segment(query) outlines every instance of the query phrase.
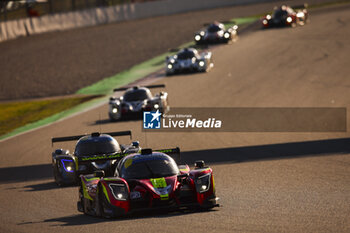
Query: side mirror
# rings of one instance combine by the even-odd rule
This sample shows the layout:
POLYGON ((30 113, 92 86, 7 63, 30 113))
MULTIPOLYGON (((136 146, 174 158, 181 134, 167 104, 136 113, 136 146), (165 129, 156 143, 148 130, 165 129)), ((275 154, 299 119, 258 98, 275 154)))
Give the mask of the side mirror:
POLYGON ((54 153, 57 155, 64 155, 69 154, 69 150, 57 149, 56 149, 54 153))
POLYGON ((137 147, 139 147, 139 143, 140 145, 139 141, 133 141, 132 144, 132 146, 137 147))
POLYGON ((63 154, 63 150, 61 149, 56 149, 54 153, 57 155, 59 155, 63 154))
POLYGON ((100 178, 105 176, 105 172, 102 170, 97 170, 94 172, 94 176, 97 177, 99 177, 100 178))
POLYGON ((197 160, 197 162, 196 160, 194 164, 195 168, 195 169, 202 168, 206 165, 205 164, 203 160, 197 160))

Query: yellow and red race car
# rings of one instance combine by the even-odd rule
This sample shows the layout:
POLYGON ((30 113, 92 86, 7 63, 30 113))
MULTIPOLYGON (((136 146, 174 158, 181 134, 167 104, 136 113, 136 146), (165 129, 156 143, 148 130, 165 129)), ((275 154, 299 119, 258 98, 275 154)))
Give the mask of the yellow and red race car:
POLYGON ((104 171, 96 171, 94 174, 81 176, 81 185, 79 189, 79 200, 77 204, 78 211, 91 215, 106 217, 108 218, 128 215, 139 211, 164 209, 169 211, 189 208, 210 209, 218 206, 214 182, 213 172, 211 168, 205 166, 203 161, 196 161, 194 170, 190 170, 189 165, 177 165, 175 161, 169 154, 180 154, 179 148, 156 151, 149 149, 144 149, 139 153, 132 154, 125 157, 118 163, 114 176, 110 177, 104 177, 104 171))

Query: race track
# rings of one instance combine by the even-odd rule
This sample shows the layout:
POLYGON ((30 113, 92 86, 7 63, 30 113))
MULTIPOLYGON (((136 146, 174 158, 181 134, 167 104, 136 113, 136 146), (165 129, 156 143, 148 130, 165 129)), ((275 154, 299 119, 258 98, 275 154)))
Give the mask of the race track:
MULTIPOLYGON (((271 2, 260 4, 222 8, 144 19, 103 25, 59 32, 48 33, 20 38, 0 43, 0 49, 2 56, 0 56, 0 101, 73 94, 78 90, 99 81, 104 78, 112 76, 144 61, 164 53, 170 49, 192 40, 194 33, 206 23, 216 20, 226 20, 236 17, 250 16, 263 13, 271 10, 275 4, 283 4, 280 2, 271 2)), ((293 5, 304 3, 303 0, 283 1, 293 5)), ((330 0, 309 0, 309 4, 322 3, 330 0)))
MULTIPOLYGON (((2 202, 0 209, 0 232, 152 232, 341 232, 350 232, 350 140, 349 133, 153 133, 141 133, 141 121, 108 123, 107 104, 98 108, 25 134, 0 142, 1 149, 0 164, 0 195, 2 202), (51 147, 50 138, 56 136, 64 136, 96 131, 107 131, 132 130, 134 139, 139 140, 144 147, 162 148, 180 146, 183 151, 183 161, 192 162, 198 158, 204 159, 214 170, 217 191, 222 207, 209 212, 138 216, 134 218, 107 220, 85 216, 76 211, 77 187, 57 188, 53 182, 50 165, 51 147)), ((196 106, 223 107, 350 107, 350 82, 349 77, 350 43, 350 5, 315 10, 311 11, 311 24, 293 29, 253 30, 242 35, 237 43, 213 48, 215 67, 208 74, 182 75, 165 78, 159 77, 158 83, 165 83, 172 107, 196 106)), ((73 143, 63 143, 56 146, 73 148, 73 143)), ((121 138, 119 142, 126 143, 129 138, 121 138)))

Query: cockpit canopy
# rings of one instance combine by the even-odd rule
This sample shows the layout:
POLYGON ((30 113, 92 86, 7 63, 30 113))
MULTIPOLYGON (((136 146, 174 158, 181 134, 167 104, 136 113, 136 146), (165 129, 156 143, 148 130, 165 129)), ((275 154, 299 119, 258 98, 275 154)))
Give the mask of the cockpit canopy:
POLYGON ((149 89, 145 88, 139 88, 137 87, 130 90, 126 91, 123 97, 123 100, 127 102, 140 101, 142 101, 146 99, 150 99, 152 98, 152 94, 149 89))
POLYGON ((275 10, 273 13, 273 18, 284 18, 288 16, 289 14, 293 14, 293 9, 287 6, 284 5, 276 9, 275 10))
POLYGON ((210 24, 207 29, 208 32, 213 33, 217 32, 221 30, 224 30, 224 28, 223 24, 215 23, 211 24, 210 24))
POLYGON ((85 136, 80 139, 79 140, 76 145, 74 154, 78 157, 85 156, 100 155, 105 154, 120 153, 121 149, 119 144, 116 139, 115 139, 111 136, 104 134, 100 134, 102 135, 97 135, 85 136))
POLYGON ((145 154, 147 155, 137 154, 129 155, 122 160, 118 166, 119 174, 120 177, 126 179, 145 179, 156 178, 167 177, 179 174, 179 170, 177 165, 173 159, 169 156, 163 153, 158 152, 154 152, 151 154, 145 154))
POLYGON ((198 53, 197 50, 193 49, 185 49, 181 51, 177 54, 177 58, 180 60, 184 60, 191 59, 194 57, 198 57, 198 53))

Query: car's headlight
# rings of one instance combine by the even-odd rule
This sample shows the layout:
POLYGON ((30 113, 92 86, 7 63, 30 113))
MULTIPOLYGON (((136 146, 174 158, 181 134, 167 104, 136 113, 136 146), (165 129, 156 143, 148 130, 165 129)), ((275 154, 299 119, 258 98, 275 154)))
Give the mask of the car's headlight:
POLYGON ((202 30, 200 33, 201 36, 204 36, 205 34, 204 30, 203 32, 202 30))
POLYGON ((199 64, 199 66, 203 67, 205 63, 203 62, 205 61, 200 61, 199 64))
POLYGON ((63 159, 61 161, 63 167, 66 172, 74 172, 74 170, 75 164, 73 160, 63 159))
POLYGON ((168 69, 172 69, 173 67, 173 65, 172 64, 168 64, 167 67, 168 69))
POLYGON ((230 35, 227 31, 224 35, 224 36, 227 40, 230 36, 230 35))
POLYGON ((286 21, 289 23, 293 22, 292 21, 292 18, 291 17, 287 17, 286 21))
POLYGON ((175 63, 175 59, 171 58, 170 61, 170 63, 175 63))
POLYGON ((196 41, 200 41, 201 37, 200 35, 196 35, 195 38, 196 41))
POLYGON ((306 15, 302 12, 298 12, 297 14, 297 18, 298 16, 300 18, 305 16, 306 15))
POLYGON ((113 195, 115 199, 120 200, 127 200, 128 198, 128 192, 127 188, 124 184, 120 184, 110 183, 109 186, 110 190, 111 190, 113 195))
POLYGON ((269 20, 271 19, 271 15, 266 15, 266 19, 269 20))
POLYGON ((267 23, 269 22, 265 19, 261 22, 265 25, 269 24, 267 23))
POLYGON ((154 104, 154 108, 157 109, 159 108, 159 105, 158 104, 154 104))
POLYGON ((197 192, 201 193, 205 192, 209 190, 210 186, 211 173, 207 173, 209 174, 206 174, 197 178, 195 182, 197 192))

